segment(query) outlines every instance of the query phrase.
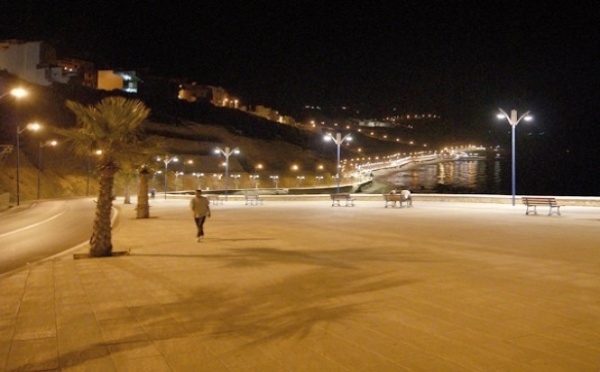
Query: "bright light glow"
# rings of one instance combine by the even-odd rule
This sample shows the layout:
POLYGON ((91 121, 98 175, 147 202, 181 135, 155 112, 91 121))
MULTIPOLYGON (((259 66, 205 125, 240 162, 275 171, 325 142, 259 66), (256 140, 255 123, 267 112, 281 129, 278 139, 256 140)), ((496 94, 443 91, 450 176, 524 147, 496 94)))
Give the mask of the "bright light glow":
POLYGON ((529 116, 527 116, 523 119, 526 121, 532 121, 533 119, 533 117, 528 115, 529 116))
POLYGON ((22 88, 16 88, 11 90, 10 94, 17 98, 20 98, 25 96, 29 93, 27 91, 22 88))
POLYGON ((40 124, 36 123, 30 123, 32 124, 28 124, 27 127, 28 130, 37 131, 41 129, 43 127, 40 124))
POLYGON ((506 117, 502 114, 497 114, 497 118, 499 119, 503 119, 506 117))

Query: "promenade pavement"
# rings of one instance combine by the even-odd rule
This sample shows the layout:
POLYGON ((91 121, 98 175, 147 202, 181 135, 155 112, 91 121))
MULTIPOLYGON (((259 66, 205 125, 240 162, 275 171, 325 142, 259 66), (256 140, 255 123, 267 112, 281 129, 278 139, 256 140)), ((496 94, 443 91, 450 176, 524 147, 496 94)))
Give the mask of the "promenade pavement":
POLYGON ((206 223, 206 239, 201 244, 195 241, 195 227, 185 200, 152 200, 151 219, 136 220, 134 205, 122 206, 113 237, 115 251, 130 251, 130 255, 98 259, 73 259, 74 252, 0 276, 0 371, 548 371, 600 371, 600 207, 563 207, 561 216, 534 215, 525 217, 525 207, 496 204, 414 202, 414 208, 383 208, 383 202, 359 201, 355 207, 331 207, 328 201, 268 201, 258 206, 247 206, 236 200, 212 207, 214 216, 206 223))

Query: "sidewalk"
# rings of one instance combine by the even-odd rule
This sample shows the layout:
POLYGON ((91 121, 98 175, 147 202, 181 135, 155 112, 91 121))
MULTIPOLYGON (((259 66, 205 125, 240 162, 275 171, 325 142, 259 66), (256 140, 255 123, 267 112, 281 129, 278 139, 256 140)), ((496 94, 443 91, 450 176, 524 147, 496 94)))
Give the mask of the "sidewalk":
POLYGON ((600 371, 600 207, 564 207, 561 216, 524 216, 524 207, 507 205, 415 202, 415 208, 383 208, 383 201, 359 201, 356 207, 331 207, 329 201, 268 202, 258 206, 245 206, 238 201, 212 207, 214 216, 206 223, 206 241, 198 244, 186 200, 152 200, 151 219, 136 220, 134 205, 121 206, 122 213, 113 235, 114 251, 130 250, 130 256, 74 260, 72 254, 0 277, 0 371, 456 371, 600 371))

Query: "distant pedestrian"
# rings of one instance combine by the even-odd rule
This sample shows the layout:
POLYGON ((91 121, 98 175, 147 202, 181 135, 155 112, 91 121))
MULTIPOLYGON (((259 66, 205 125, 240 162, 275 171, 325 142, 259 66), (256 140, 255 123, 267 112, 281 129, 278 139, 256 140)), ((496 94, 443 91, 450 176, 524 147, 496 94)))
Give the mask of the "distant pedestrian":
POLYGON ((151 190, 151 198, 154 199, 156 195, 156 190, 157 189, 153 188, 151 190))
POLYGON ((209 205, 209 201, 206 197, 202 196, 202 190, 195 190, 195 196, 190 202, 190 208, 193 214, 194 219, 197 227, 197 234, 196 238, 198 242, 201 242, 204 236, 204 232, 203 227, 206 217, 211 217, 211 213, 209 205))

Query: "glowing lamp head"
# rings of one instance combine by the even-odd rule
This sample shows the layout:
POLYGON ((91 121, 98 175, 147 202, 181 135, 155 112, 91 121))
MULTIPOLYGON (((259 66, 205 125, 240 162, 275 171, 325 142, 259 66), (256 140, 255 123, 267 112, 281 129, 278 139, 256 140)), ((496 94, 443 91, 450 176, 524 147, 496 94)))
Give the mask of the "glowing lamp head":
POLYGON ((27 95, 27 91, 22 88, 14 88, 16 89, 12 89, 10 93, 11 95, 17 98, 19 98, 23 97, 27 95))
POLYGON ((38 131, 43 127, 40 124, 36 123, 32 123, 27 125, 27 129, 33 131, 38 131))

